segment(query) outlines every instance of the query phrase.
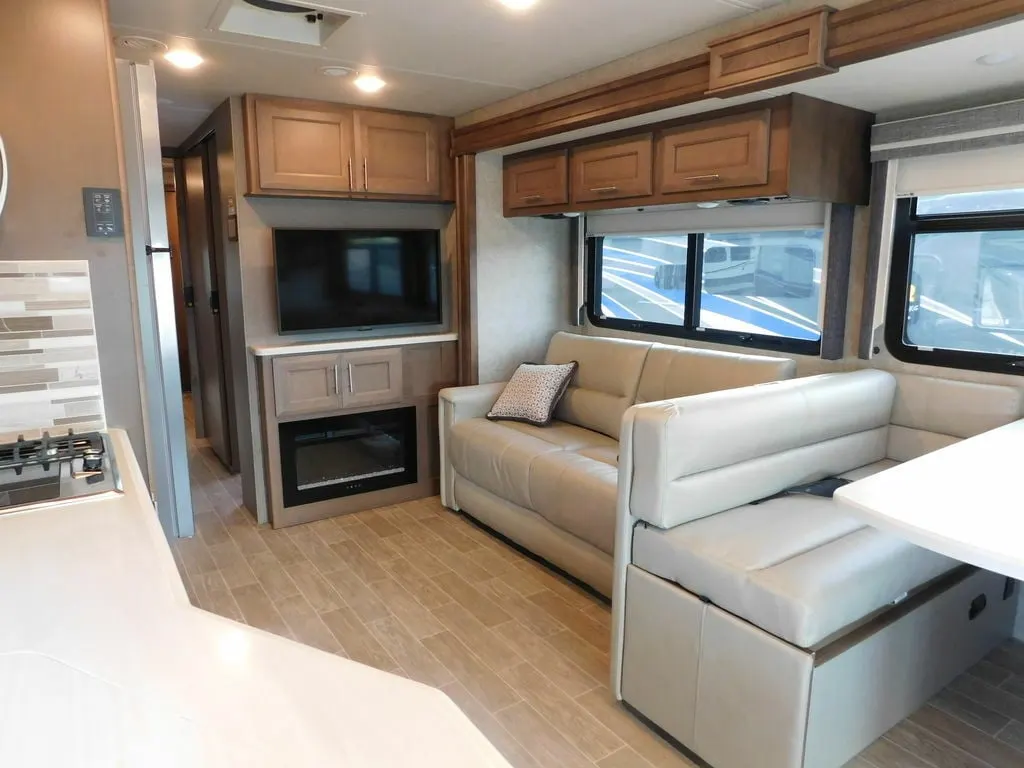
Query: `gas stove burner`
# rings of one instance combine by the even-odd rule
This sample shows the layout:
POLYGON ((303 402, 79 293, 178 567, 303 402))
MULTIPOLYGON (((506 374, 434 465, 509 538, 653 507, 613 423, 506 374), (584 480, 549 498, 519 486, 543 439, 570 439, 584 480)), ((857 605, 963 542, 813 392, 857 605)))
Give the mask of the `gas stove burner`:
POLYGON ((54 437, 45 431, 41 439, 25 440, 21 435, 15 443, 0 445, 0 470, 13 469, 17 475, 21 475, 23 469, 30 466, 41 466, 44 471, 48 471, 52 462, 69 462, 80 457, 83 461, 83 469, 94 471, 100 469, 105 451, 105 446, 101 434, 95 432, 77 435, 70 429, 66 435, 54 437))

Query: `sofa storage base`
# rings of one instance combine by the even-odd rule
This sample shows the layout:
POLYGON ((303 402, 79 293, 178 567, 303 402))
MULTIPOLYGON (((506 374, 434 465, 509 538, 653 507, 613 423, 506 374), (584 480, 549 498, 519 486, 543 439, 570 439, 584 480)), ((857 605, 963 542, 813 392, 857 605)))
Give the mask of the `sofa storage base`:
POLYGON ((557 527, 535 512, 498 497, 453 471, 452 499, 447 500, 447 505, 472 517, 538 556, 578 578, 605 596, 610 596, 612 591, 613 565, 612 557, 569 533, 557 527))
POLYGON ((799 649, 726 612, 673 584, 631 565, 627 567, 622 680, 623 700, 715 768, 839 768, 1012 634, 1017 595, 1004 599, 1005 577, 965 566, 865 624, 813 651, 799 649), (982 601, 986 607, 971 618, 982 601))

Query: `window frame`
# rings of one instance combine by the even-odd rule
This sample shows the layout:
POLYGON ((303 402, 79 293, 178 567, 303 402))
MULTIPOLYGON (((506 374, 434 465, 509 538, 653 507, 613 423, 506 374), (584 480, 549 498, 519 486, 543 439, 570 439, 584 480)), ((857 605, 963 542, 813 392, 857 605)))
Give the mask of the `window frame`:
MULTIPOLYGON (((601 317, 599 287, 603 270, 602 258, 604 235, 586 237, 587 282, 585 303, 587 319, 594 327, 675 338, 695 340, 724 345, 765 350, 794 355, 821 356, 823 331, 817 341, 700 327, 696 324, 700 314, 702 293, 700 286, 703 270, 705 232, 688 232, 685 304, 683 324, 679 325, 640 320, 601 317)), ((607 235, 611 237, 620 237, 624 235, 607 235)))
POLYGON ((1018 356, 993 353, 936 348, 920 347, 906 342, 910 282, 915 236, 921 234, 1024 230, 1024 210, 917 215, 918 197, 898 197, 893 222, 893 234, 885 316, 884 341, 889 352, 899 361, 914 364, 1016 375, 1024 375, 1024 354, 1018 356))

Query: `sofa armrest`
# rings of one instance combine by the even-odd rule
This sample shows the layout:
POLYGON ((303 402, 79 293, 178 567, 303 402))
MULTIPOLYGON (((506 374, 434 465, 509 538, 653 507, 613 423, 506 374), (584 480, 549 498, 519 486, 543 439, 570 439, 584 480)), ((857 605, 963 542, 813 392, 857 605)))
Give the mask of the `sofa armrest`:
POLYGON ((884 458, 888 424, 895 392, 895 378, 884 371, 866 371, 826 375, 765 384, 635 406, 624 415, 621 478, 627 477, 628 496, 620 499, 620 512, 665 529, 761 499, 800 483, 840 473, 884 458))
POLYGON ((489 412, 506 385, 506 381, 472 386, 454 387, 443 389, 439 392, 439 404, 443 410, 451 411, 452 421, 483 417, 489 412))
POLYGON ((440 490, 442 504, 450 509, 459 510, 454 493, 454 470, 448 455, 448 446, 450 442, 450 432, 456 422, 486 416, 505 387, 506 381, 480 385, 444 388, 439 393, 439 407, 438 411, 440 452, 440 490))

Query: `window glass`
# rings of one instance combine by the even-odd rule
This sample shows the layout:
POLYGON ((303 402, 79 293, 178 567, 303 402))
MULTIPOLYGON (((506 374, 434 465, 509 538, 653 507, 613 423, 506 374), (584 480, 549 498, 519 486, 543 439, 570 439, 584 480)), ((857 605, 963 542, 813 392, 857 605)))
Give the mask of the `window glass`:
POLYGON ((688 237, 685 233, 661 236, 611 236, 603 238, 600 280, 600 314, 608 318, 683 326, 686 295, 686 273, 688 237))
POLYGON ((824 231, 819 229, 755 232, 709 233, 705 235, 699 325, 705 328, 813 341, 822 339, 819 315, 824 252, 824 231))
POLYGON ((944 216, 960 214, 1024 210, 1024 188, 1013 190, 1002 190, 959 193, 934 196, 924 196, 917 198, 917 216, 944 216))
POLYGON ((920 347, 1017 356, 1024 355, 1024 229, 917 233, 912 240, 910 277, 904 331, 905 343, 920 347))

